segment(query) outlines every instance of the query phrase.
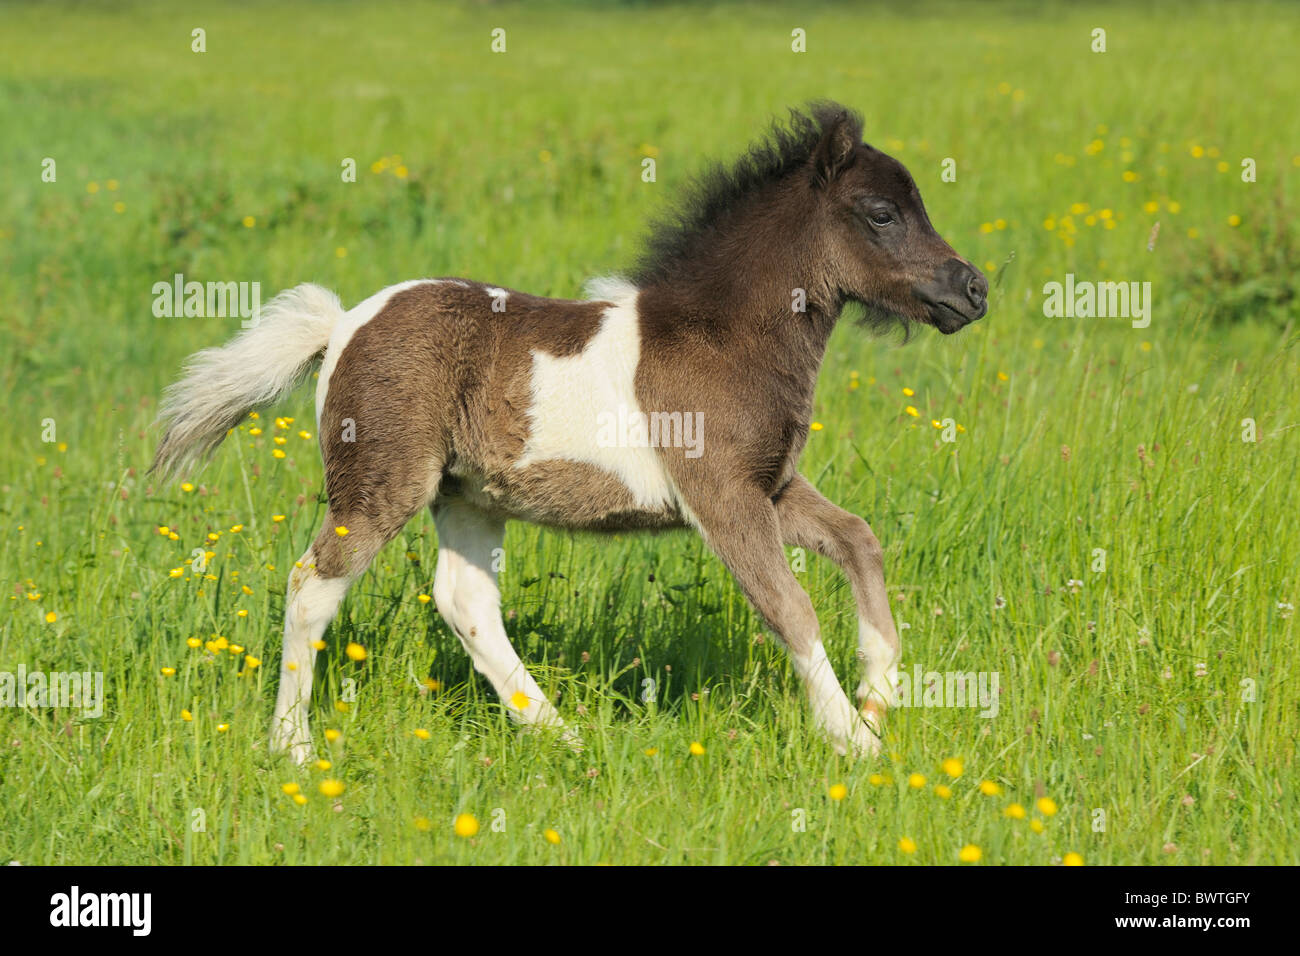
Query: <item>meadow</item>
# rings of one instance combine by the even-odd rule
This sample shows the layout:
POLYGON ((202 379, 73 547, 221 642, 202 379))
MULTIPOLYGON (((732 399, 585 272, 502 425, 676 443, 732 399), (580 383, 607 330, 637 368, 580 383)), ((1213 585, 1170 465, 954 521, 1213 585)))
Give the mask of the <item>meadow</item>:
MULTIPOLYGON (((102 673, 103 715, 68 708, 0 706, 0 863, 1253 864, 1300 862, 1300 667, 1296 655, 1300 520, 1295 501, 1300 380, 1295 327, 1300 75, 1291 64, 1300 11, 1284 4, 815 6, 307 4, 9 4, 0 41, 0 403, 0 671, 102 673), (997 674, 996 716, 977 706, 893 709, 881 759, 850 762, 818 738, 785 657, 708 550, 691 534, 599 538, 510 526, 501 583, 511 640, 587 743, 580 754, 545 736, 520 736, 429 600, 437 543, 428 515, 413 521, 351 592, 320 656, 312 718, 321 763, 300 769, 266 752, 287 575, 325 510, 310 387, 241 425, 205 469, 166 487, 147 477, 159 394, 191 351, 229 339, 239 319, 155 316, 153 285, 173 280, 259 282, 264 296, 306 280, 336 289, 348 306, 403 278, 461 275, 539 294, 576 297, 585 279, 633 261, 645 224, 708 159, 729 160, 790 105, 832 97, 864 112, 868 139, 912 169, 937 230, 992 278, 989 316, 952 338, 922 328, 905 344, 842 321, 827 353, 802 471, 831 499, 868 519, 881 541, 906 672, 997 674), (1067 277, 1152 283, 1152 320, 1046 317, 1043 285, 1067 277)), ((842 682, 857 682, 855 609, 841 573, 816 557, 791 554, 842 682)))

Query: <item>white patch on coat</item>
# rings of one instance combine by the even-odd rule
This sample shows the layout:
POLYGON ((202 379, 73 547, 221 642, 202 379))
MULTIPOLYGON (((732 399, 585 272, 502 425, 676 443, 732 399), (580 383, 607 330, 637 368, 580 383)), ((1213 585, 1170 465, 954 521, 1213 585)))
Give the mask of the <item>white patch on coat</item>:
POLYGON ((856 691, 860 704, 872 698, 886 707, 896 705, 897 699, 899 653, 869 620, 859 618, 859 651, 864 660, 863 678, 856 691))
POLYGON ((395 294, 426 284, 442 284, 448 282, 464 283, 454 280, 419 279, 407 281, 390 286, 376 293, 351 309, 337 322, 330 337, 319 371, 316 396, 316 417, 318 430, 328 389, 329 381, 342 353, 356 332, 381 312, 395 294))
POLYGON ((626 281, 605 279, 588 284, 589 291, 614 303, 603 313, 599 329, 577 356, 557 357, 534 350, 531 378, 530 435, 516 468, 554 459, 590 464, 619 478, 640 507, 655 511, 680 505, 680 499, 654 447, 611 447, 600 442, 602 422, 615 421, 641 411, 635 392, 635 377, 640 358, 639 318, 636 304, 638 290, 626 281))
POLYGON ((309 549, 290 573, 285 604, 285 622, 279 687, 271 729, 271 748, 273 752, 287 752, 300 766, 310 758, 312 751, 308 722, 308 713, 316 654, 315 643, 319 641, 338 610, 352 579, 348 577, 325 578, 316 571, 313 551, 309 549))
POLYGON ((835 674, 822 642, 817 640, 805 658, 792 653, 792 663, 805 685, 816 722, 838 753, 861 756, 879 753, 880 741, 850 702, 835 674))
MULTIPOLYGON (((500 608, 500 595, 493 563, 504 539, 504 522, 465 504, 452 503, 435 508, 434 515, 438 536, 438 549, 433 592, 438 611, 464 645, 476 670, 485 675, 504 703, 507 711, 517 722, 564 728, 562 719, 516 653, 504 628, 500 608)), ((565 734, 570 743, 579 743, 576 735, 565 734)))

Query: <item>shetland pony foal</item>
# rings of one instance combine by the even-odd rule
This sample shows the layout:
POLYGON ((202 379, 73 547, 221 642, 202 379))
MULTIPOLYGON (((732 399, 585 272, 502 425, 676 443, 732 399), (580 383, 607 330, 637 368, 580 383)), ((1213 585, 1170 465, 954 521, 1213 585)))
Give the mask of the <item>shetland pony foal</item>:
POLYGON ((563 727, 560 717, 512 648, 502 622, 492 557, 510 517, 556 527, 607 531, 691 527, 700 533, 788 649, 819 724, 839 752, 875 753, 884 709, 892 698, 900 645, 887 600, 880 544, 865 521, 825 500, 795 469, 808 434, 817 375, 831 330, 847 301, 863 303, 871 322, 922 322, 951 334, 986 312, 987 281, 934 231, 912 178, 900 163, 862 142, 861 117, 833 104, 818 104, 749 150, 732 169, 712 168, 671 222, 659 224, 630 280, 600 280, 586 302, 547 299, 458 279, 416 280, 389 287, 346 312, 332 292, 304 284, 270 301, 259 322, 223 347, 199 352, 167 393, 159 417, 167 424, 153 467, 172 476, 212 450, 249 410, 284 394, 319 357, 316 411, 329 505, 322 529, 288 579, 283 654, 271 743, 301 762, 312 754, 307 715, 317 643, 354 579, 421 508, 430 507, 439 538, 434 594, 438 610, 519 722, 563 727), (844 569, 857 602, 862 673, 856 710, 831 670, 812 604, 787 563, 782 543, 814 549, 844 569), (653 446, 642 436, 616 447, 602 437, 602 423, 656 413, 690 415, 707 430, 701 449, 653 446))

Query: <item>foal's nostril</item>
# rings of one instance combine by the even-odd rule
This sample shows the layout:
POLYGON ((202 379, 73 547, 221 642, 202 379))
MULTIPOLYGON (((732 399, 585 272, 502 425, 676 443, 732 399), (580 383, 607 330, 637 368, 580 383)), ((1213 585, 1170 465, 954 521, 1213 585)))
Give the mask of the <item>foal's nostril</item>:
POLYGON ((971 271, 966 284, 966 294, 969 300, 976 306, 983 304, 987 299, 988 287, 988 281, 980 272, 971 267, 971 271))

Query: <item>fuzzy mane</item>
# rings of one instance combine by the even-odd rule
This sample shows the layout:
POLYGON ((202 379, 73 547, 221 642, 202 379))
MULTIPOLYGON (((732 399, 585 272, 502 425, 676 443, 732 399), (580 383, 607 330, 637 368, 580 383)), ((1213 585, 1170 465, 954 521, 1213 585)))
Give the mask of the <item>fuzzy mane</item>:
POLYGON ((757 189, 786 177, 809 163, 825 131, 841 118, 848 118, 854 142, 862 142, 863 121, 860 114, 834 102, 817 101, 800 110, 792 110, 788 124, 774 123, 767 137, 753 143, 731 167, 714 162, 687 185, 684 198, 670 211, 652 222, 644 251, 631 272, 631 277, 639 287, 672 275, 674 264, 689 258, 710 235, 713 225, 757 189))

